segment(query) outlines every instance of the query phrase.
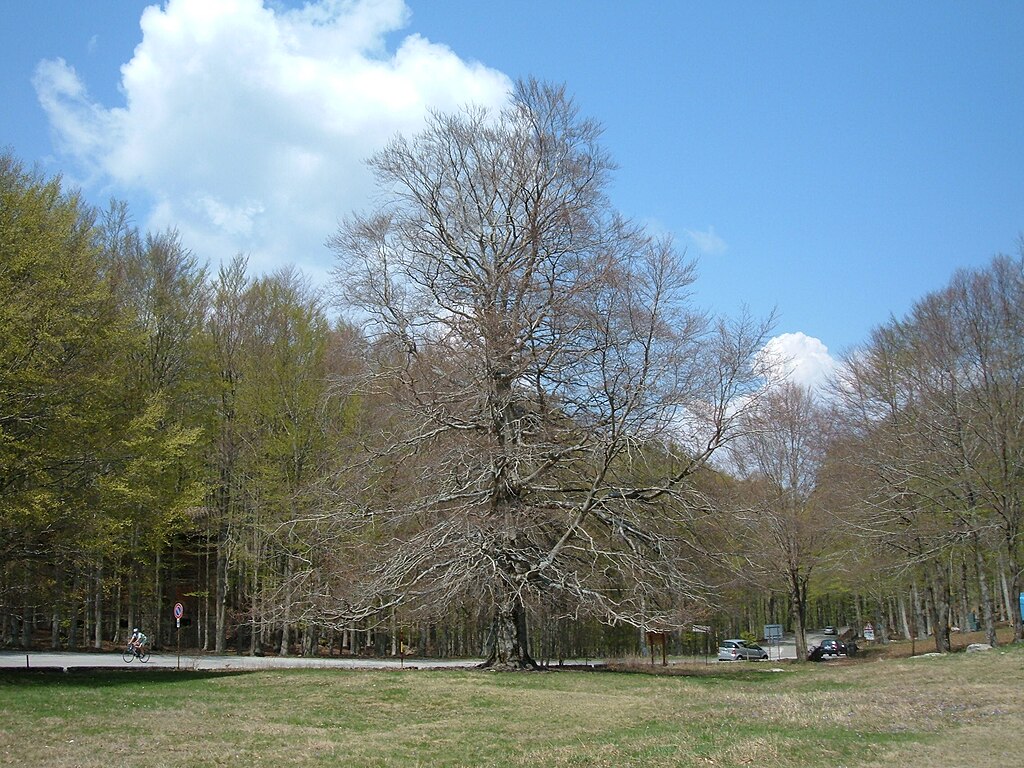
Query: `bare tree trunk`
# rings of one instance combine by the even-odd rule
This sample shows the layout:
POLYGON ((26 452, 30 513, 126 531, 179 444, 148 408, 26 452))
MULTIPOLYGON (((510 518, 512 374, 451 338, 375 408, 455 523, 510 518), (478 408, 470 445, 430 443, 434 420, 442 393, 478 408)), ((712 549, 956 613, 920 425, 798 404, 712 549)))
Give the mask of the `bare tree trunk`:
POLYGON ((99 651, 102 647, 103 613, 103 568, 102 559, 97 567, 95 588, 94 603, 95 620, 94 623, 94 648, 99 651))
POLYGON ((999 574, 999 578, 1003 600, 1004 612, 1005 621, 1011 621, 1014 610, 1014 605, 1010 598, 1009 586, 1007 581, 1005 565, 1005 556, 1001 554, 1000 557, 999 574))
POLYGON ((797 661, 801 662, 807 659, 808 652, 805 632, 806 596, 806 580, 798 572, 791 570, 789 574, 789 590, 790 616, 794 627, 797 661))
POLYGON ((162 645, 163 598, 162 557, 159 548, 156 553, 155 574, 154 604, 153 609, 154 614, 153 619, 153 636, 151 642, 153 649, 159 649, 162 645))
POLYGON ((973 536, 973 546, 975 557, 975 564, 979 588, 983 621, 987 642, 994 647, 998 644, 996 635, 991 594, 989 590, 984 560, 977 532, 973 536))
MULTIPOLYGON (((31 645, 32 633, 34 626, 34 618, 35 608, 25 605, 23 608, 23 617, 21 627, 21 646, 26 649, 31 645)), ((12 641, 14 635, 12 627, 12 641)))
POLYGON ((258 594, 259 584, 254 564, 253 567, 254 572, 251 577, 251 584, 250 615, 251 627, 249 654, 253 656, 262 655, 263 639, 259 636, 263 628, 258 620, 259 614, 259 609, 258 594))
MULTIPOLYGON (((112 636, 112 641, 115 645, 119 645, 121 641, 121 626, 123 611, 123 598, 122 579, 117 578, 114 596, 115 606, 114 624, 112 636)), ((115 573, 121 569, 115 568, 115 573)))
POLYGON ((285 582, 285 599, 283 609, 283 616, 281 624, 281 643, 279 651, 279 656, 289 656, 290 630, 289 626, 292 597, 291 592, 292 566, 291 557, 287 556, 286 561, 284 580, 285 582))
POLYGON ((488 656, 481 666, 485 668, 500 670, 531 670, 539 668, 528 652, 525 609, 519 597, 513 594, 503 594, 496 604, 489 641, 488 656))
POLYGON ((922 606, 922 600, 916 582, 913 582, 911 590, 915 623, 914 637, 919 636, 922 630, 925 636, 932 634, 928 616, 927 606, 922 606))
POLYGON ((908 640, 912 639, 911 629, 907 611, 905 596, 900 592, 897 597, 898 603, 898 607, 904 638, 908 640))
POLYGON ((226 532, 221 536, 217 546, 216 579, 216 627, 215 652, 220 653, 226 652, 226 614, 228 597, 227 593, 228 579, 227 539, 226 532))
POLYGON ((1019 604, 1019 597, 1024 589, 1024 567, 1021 563, 1016 548, 1016 535, 1007 530, 1006 535, 1007 561, 1009 566, 1011 595, 1010 606, 1013 619, 1014 637, 1015 642, 1021 642, 1024 638, 1024 622, 1019 604))
POLYGON ((399 641, 397 629, 396 612, 395 608, 392 608, 390 618, 390 636, 391 644, 390 655, 393 657, 399 655, 399 641))
POLYGON ((79 579, 77 569, 72 578, 71 591, 71 598, 69 602, 69 628, 67 640, 67 648, 72 651, 77 650, 78 646, 79 618, 79 602, 76 596, 78 591, 79 579))
POLYGON ((51 621, 51 640, 50 645, 52 650, 60 650, 60 630, 61 613, 58 607, 55 605, 52 612, 51 621))
POLYGON ((207 524, 206 539, 203 557, 203 580, 201 609, 197 611, 201 625, 201 629, 197 629, 197 640, 204 652, 208 652, 210 648, 210 609, 211 597, 215 590, 211 589, 211 577, 210 558, 211 546, 211 533, 209 524, 207 524))
POLYGON ((934 633, 936 652, 945 653, 950 651, 949 600, 949 587, 947 582, 945 565, 941 563, 934 563, 929 570, 929 577, 927 581, 927 587, 929 598, 929 612, 934 633))
POLYGON ((885 645, 889 643, 889 623, 885 608, 884 601, 879 597, 875 604, 875 624, 876 640, 885 645))
POLYGON ((960 558, 959 610, 960 614, 959 621, 960 632, 965 633, 969 632, 971 628, 969 600, 969 583, 967 562, 965 557, 960 558))

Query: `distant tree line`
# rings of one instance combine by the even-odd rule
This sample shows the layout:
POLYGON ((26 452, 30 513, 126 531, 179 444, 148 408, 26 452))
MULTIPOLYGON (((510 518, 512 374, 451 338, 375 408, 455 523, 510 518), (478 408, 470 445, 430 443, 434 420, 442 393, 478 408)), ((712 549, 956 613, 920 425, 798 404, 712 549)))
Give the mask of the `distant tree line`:
POLYGON ((986 268, 963 272, 846 355, 829 392, 813 392, 779 379, 780 365, 762 353, 771 320, 709 318, 690 302, 694 264, 614 210, 607 196, 611 161, 599 144, 599 130, 558 86, 519 82, 506 110, 434 115, 420 135, 397 138, 370 160, 390 198, 376 211, 346 219, 329 243, 338 257, 334 284, 321 290, 292 268, 254 276, 240 255, 210 273, 173 231, 143 234, 120 201, 98 211, 57 179, 30 170, 8 153, 0 156, 0 640, 6 646, 105 647, 141 624, 159 645, 174 638, 173 603, 185 604, 184 643, 217 652, 481 655, 495 668, 528 668, 569 657, 644 653, 647 631, 670 631, 675 652, 702 653, 708 642, 692 626, 710 624, 718 638, 781 623, 798 633, 822 623, 877 626, 879 638, 931 635, 940 651, 949 647, 950 632, 979 622, 993 643, 1000 620, 1023 634, 1016 598, 1024 587, 1024 258, 996 257, 986 268))

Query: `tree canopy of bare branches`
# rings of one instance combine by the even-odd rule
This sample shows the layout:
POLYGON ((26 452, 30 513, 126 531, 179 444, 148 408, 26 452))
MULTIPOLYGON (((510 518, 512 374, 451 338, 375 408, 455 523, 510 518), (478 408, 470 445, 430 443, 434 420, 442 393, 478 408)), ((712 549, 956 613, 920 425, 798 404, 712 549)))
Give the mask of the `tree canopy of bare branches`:
POLYGON ((822 495, 820 483, 830 432, 827 410, 811 389, 786 381, 766 392, 742 417, 743 431, 730 447, 730 453, 740 477, 744 480, 735 517, 729 520, 734 533, 730 541, 741 558, 743 577, 763 588, 778 589, 780 585, 788 598, 790 618, 795 632, 797 659, 804 659, 807 653, 805 634, 808 585, 814 570, 832 554, 836 526, 832 517, 818 500, 822 495))
POLYGON ((505 109, 497 113, 471 107, 455 114, 435 114, 420 135, 396 138, 370 161, 385 197, 377 211, 348 218, 330 241, 338 256, 337 276, 341 299, 365 324, 372 343, 371 375, 363 384, 392 410, 367 454, 360 483, 347 506, 353 523, 373 527, 379 545, 359 591, 345 597, 350 614, 403 604, 410 610, 444 609, 457 601, 471 600, 494 617, 488 663, 496 667, 531 667, 525 632, 526 609, 532 604, 655 628, 684 622, 700 612, 704 596, 700 575, 681 543, 681 518, 692 504, 692 476, 735 432, 738 412, 729 406, 759 378, 755 362, 766 328, 746 319, 731 324, 711 321, 689 303, 695 266, 678 255, 669 239, 652 236, 615 212, 606 195, 613 164, 599 144, 599 125, 581 117, 563 88, 530 81, 519 83, 505 109))
MULTIPOLYGON (((995 639, 984 561, 994 548, 1009 565, 1014 596, 1021 591, 1024 512, 1021 495, 1024 459, 1024 260, 998 256, 986 269, 958 272, 947 287, 920 300, 904 320, 895 320, 875 331, 870 342, 847 358, 844 379, 838 388, 857 444, 850 457, 862 468, 865 485, 856 492, 862 503, 862 531, 886 541, 907 556, 903 562, 925 566, 938 650, 948 650, 949 555, 955 548, 970 553, 975 564, 989 638, 995 639)), ((1014 610, 1015 637, 1022 638, 1021 615, 1014 610)))

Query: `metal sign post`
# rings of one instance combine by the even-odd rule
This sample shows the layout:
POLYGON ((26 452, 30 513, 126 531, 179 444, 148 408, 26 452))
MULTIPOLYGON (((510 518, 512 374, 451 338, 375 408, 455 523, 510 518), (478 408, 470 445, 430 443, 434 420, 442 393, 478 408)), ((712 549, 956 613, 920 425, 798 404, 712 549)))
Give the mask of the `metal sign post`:
POLYGON ((766 624, 764 627, 764 636, 769 645, 769 650, 774 643, 776 651, 776 659, 781 660, 781 642, 783 638, 783 626, 779 624, 766 624))
POLYGON ((183 615, 183 607, 182 603, 178 602, 174 606, 173 613, 176 621, 177 651, 177 669, 180 670, 180 635, 181 619, 183 615))
POLYGON ((708 625, 692 625, 692 631, 697 634, 700 634, 704 636, 704 647, 705 665, 708 665, 709 647, 709 636, 712 628, 708 625))

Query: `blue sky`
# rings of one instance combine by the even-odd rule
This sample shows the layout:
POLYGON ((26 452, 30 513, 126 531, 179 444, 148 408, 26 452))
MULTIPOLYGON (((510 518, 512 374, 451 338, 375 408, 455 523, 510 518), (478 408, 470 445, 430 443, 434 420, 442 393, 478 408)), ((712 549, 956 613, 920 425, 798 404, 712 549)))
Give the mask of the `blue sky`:
POLYGON ((142 227, 176 226, 196 253, 214 263, 242 250, 259 270, 290 262, 323 280, 332 260, 323 242, 346 212, 370 205, 372 189, 360 160, 397 130, 414 131, 426 107, 450 109, 467 100, 499 104, 511 79, 529 75, 566 84, 584 112, 605 125, 604 144, 618 162, 612 200, 623 212, 673 236, 701 264, 696 299, 715 313, 735 314, 744 304, 760 316, 777 307, 779 346, 817 371, 834 356, 865 340, 872 327, 906 311, 914 300, 944 285, 956 268, 982 265, 997 253, 1015 253, 1024 227, 1024 2, 654 2, 523 0, 498 4, 467 0, 378 0, 263 3, 259 0, 173 0, 154 6, 138 1, 5 0, 0 40, 0 145, 48 172, 61 172, 98 204, 113 196, 127 200, 142 227))

